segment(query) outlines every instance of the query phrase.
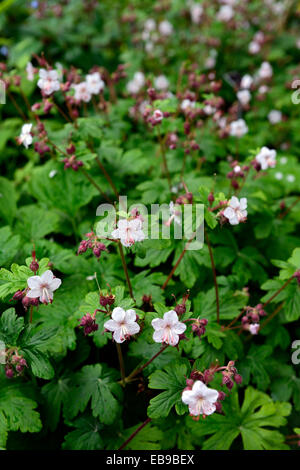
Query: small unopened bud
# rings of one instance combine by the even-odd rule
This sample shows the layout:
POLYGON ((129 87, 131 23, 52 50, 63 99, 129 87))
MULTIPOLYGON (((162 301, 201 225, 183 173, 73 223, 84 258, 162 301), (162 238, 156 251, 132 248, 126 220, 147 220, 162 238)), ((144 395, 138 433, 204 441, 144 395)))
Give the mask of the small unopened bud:
POLYGON ((29 268, 35 273, 38 271, 39 267, 39 265, 37 261, 35 260, 33 260, 30 264, 29 268))

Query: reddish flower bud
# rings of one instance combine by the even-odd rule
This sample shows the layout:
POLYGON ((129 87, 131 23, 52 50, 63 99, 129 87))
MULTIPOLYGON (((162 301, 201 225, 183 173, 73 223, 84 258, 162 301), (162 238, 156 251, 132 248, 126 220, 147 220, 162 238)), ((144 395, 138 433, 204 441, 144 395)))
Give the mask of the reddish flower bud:
POLYGON ((241 384, 243 379, 242 380, 242 376, 239 374, 235 374, 234 376, 234 380, 237 384, 241 384))
POLYGON ((22 299, 24 295, 23 291, 19 290, 13 295, 13 300, 22 300, 22 299))
POLYGON ((33 260, 30 264, 29 268, 35 273, 38 271, 39 267, 39 265, 37 261, 35 260, 33 260))

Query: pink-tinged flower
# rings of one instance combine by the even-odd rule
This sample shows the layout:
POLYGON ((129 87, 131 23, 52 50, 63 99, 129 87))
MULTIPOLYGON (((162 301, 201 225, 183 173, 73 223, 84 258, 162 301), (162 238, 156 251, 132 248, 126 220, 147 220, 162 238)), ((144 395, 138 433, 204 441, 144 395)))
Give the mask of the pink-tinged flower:
POLYGON ((185 390, 182 395, 182 401, 189 406, 189 410, 190 414, 194 416, 205 415, 210 415, 216 411, 216 406, 215 404, 218 399, 219 393, 217 390, 211 389, 206 386, 202 381, 198 380, 194 384, 191 390, 185 390))
POLYGON ((192 109, 195 108, 196 103, 194 102, 196 101, 192 101, 189 99, 184 99, 181 104, 181 106, 180 106, 182 111, 187 112, 192 109))
POLYGON ((194 24, 198 24, 202 21, 201 20, 203 13, 203 7, 201 4, 197 3, 192 3, 190 7, 190 13, 191 19, 194 24))
POLYGON ((164 90, 168 89, 169 85, 169 81, 168 80, 164 75, 159 75, 161 76, 156 77, 154 81, 154 85, 157 90, 164 90))
POLYGON ((248 74, 247 74, 243 76, 241 80, 240 87, 242 89, 250 89, 253 83, 253 78, 248 74))
POLYGON ((28 124, 24 124, 22 127, 20 136, 17 139, 18 143, 24 145, 26 149, 32 144, 33 139, 31 134, 32 124, 30 123, 28 124))
POLYGON ((153 113, 151 119, 151 123, 154 125, 158 124, 162 121, 164 117, 163 112, 158 109, 155 109, 153 113))
POLYGON ((268 119, 271 124, 276 124, 282 121, 282 112, 278 110, 271 110, 268 114, 268 119))
POLYGON ((53 297, 53 292, 60 287, 62 281, 58 278, 54 277, 52 271, 47 270, 40 276, 34 276, 30 277, 27 281, 28 286, 30 290, 27 293, 27 297, 32 298, 39 298, 40 302, 45 304, 52 303, 53 297))
POLYGON ((253 323, 255 324, 250 324, 249 327, 249 332, 253 335, 254 335, 258 334, 258 332, 260 328, 260 327, 259 323, 253 323))
POLYGON ((233 17, 234 16, 234 12, 233 8, 229 5, 225 5, 221 6, 217 14, 217 18, 219 21, 226 22, 230 21, 233 17))
POLYGON ((117 225, 117 229, 113 230, 111 236, 115 239, 119 239, 123 246, 128 247, 132 246, 136 242, 142 241, 146 238, 142 228, 142 222, 140 218, 136 218, 131 220, 123 219, 119 220, 117 225))
POLYGON ((33 66, 31 62, 28 62, 26 66, 27 79, 30 81, 33 81, 34 79, 35 68, 33 66))
POLYGON ((74 97, 75 99, 76 100, 80 102, 82 101, 87 103, 88 102, 91 100, 91 95, 90 88, 87 82, 81 82, 81 83, 73 85, 73 87, 75 91, 74 97))
POLYGON ((255 55, 253 54, 257 54, 260 51, 261 47, 259 43, 255 41, 251 41, 249 44, 248 49, 249 53, 255 55))
POLYGON ((50 95, 54 92, 59 90, 60 89, 60 85, 58 73, 56 70, 47 70, 42 68, 39 72, 39 77, 40 77, 37 84, 40 89, 42 90, 45 95, 50 95))
POLYGON ((164 20, 159 24, 158 29, 161 35, 164 36, 168 37, 168 36, 172 35, 173 31, 173 26, 168 20, 164 20))
POLYGON ((179 321, 177 313, 173 310, 172 310, 165 313, 162 319, 158 318, 153 319, 151 323, 155 331, 154 330, 153 338, 155 342, 160 343, 164 343, 172 346, 176 346, 179 341, 179 335, 183 334, 186 329, 186 325, 179 321))
POLYGON ((86 76, 86 80, 87 88, 90 94, 94 94, 96 95, 100 93, 104 88, 105 84, 103 80, 101 79, 101 75, 97 72, 96 72, 86 76))
POLYGON ((169 218, 165 223, 166 226, 170 226, 173 220, 175 224, 181 225, 182 223, 182 213, 178 204, 174 205, 174 203, 172 200, 169 205, 170 216, 169 218))
POLYGON ((256 156, 255 159, 259 164, 262 170, 265 170, 269 168, 274 168, 276 165, 276 152, 273 148, 272 150, 267 147, 262 147, 260 151, 256 156))
POLYGON ((251 93, 246 89, 242 89, 244 90, 239 90, 237 93, 237 97, 240 103, 244 106, 246 106, 249 102, 251 98, 251 93))
POLYGON ((237 225, 241 222, 245 221, 247 217, 247 198, 241 198, 240 200, 235 196, 234 196, 229 200, 228 207, 224 210, 223 214, 228 220, 231 225, 237 225))
POLYGON ((273 70, 271 65, 267 62, 266 61, 262 63, 260 68, 258 71, 258 77, 261 79, 267 79, 271 78, 273 74, 273 70))
POLYGON ((239 119, 230 123, 230 135, 233 136, 237 137, 239 138, 243 136, 248 132, 248 128, 244 119, 239 119))
POLYGON ((113 332, 113 339, 118 343, 122 343, 133 335, 138 333, 140 331, 140 327, 136 321, 137 317, 135 312, 132 308, 126 311, 120 307, 115 307, 112 313, 112 319, 108 320, 104 325, 105 329, 113 332))

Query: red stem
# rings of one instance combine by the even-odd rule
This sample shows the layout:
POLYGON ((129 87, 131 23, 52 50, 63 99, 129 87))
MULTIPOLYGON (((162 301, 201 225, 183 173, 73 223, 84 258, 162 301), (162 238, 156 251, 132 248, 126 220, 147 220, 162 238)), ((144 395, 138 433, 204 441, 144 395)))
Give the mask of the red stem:
POLYGON ((120 450, 124 449, 129 442, 151 421, 151 418, 147 418, 145 422, 140 425, 131 435, 121 446, 118 450, 120 450))

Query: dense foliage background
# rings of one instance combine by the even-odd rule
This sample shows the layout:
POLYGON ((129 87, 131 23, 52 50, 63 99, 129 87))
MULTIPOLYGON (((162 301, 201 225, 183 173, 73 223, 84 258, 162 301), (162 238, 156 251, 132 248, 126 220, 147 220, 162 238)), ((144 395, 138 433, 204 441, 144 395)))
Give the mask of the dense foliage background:
POLYGON ((30 2, 5 0, 0 3, 0 46, 1 78, 6 87, 6 103, 1 105, 0 156, 0 265, 0 337, 10 364, 0 365, 0 447, 6 449, 118 449, 146 419, 145 426, 124 448, 128 449, 293 449, 300 439, 300 397, 299 354, 294 354, 300 339, 300 308, 299 271, 300 265, 299 142, 299 109, 296 80, 300 77, 300 3, 296 1, 137 1, 75 0, 30 2), (145 240, 123 248, 124 258, 120 255, 120 242, 101 240, 101 256, 89 249, 78 255, 78 249, 99 220, 95 212, 100 203, 117 200, 117 194, 128 196, 128 205, 176 202, 204 203, 206 242, 201 250, 183 251, 187 240, 145 240), (183 304, 182 321, 197 318, 209 320, 204 331, 188 326, 177 347, 169 346, 130 380, 122 384, 116 345, 103 325, 111 311, 96 311, 95 322, 99 328, 90 334, 78 325, 81 318, 100 309, 98 283, 102 296, 115 295, 113 307, 134 308, 139 317, 140 333, 121 344, 126 376, 161 351, 161 345, 153 341, 152 320, 183 304), (181 398, 191 372, 194 378, 217 364, 224 368, 232 360, 243 382, 230 387, 221 384, 222 373, 216 373, 209 387, 226 392, 221 409, 203 419, 193 420, 181 398), (62 282, 50 304, 24 302, 28 279, 50 269, 62 282), (74 88, 88 73, 100 72, 104 88, 90 99, 74 101, 74 88), (221 212, 233 195, 247 199, 248 218, 233 226, 221 212), (40 68, 58 70, 61 89, 42 97, 38 78, 40 68), (261 303, 266 315, 259 319, 259 334, 251 334, 240 322, 246 306, 254 307, 261 303), (262 147, 276 150, 276 167, 263 168, 254 162, 262 147), (243 118, 248 130, 240 137, 235 136, 231 123, 243 118), (28 122, 34 124, 25 141, 20 129, 28 122), (252 81, 248 87, 240 85, 247 74, 252 81), (162 120, 153 114, 156 109, 164 113, 162 120), (251 94, 236 94, 243 89, 251 94))

